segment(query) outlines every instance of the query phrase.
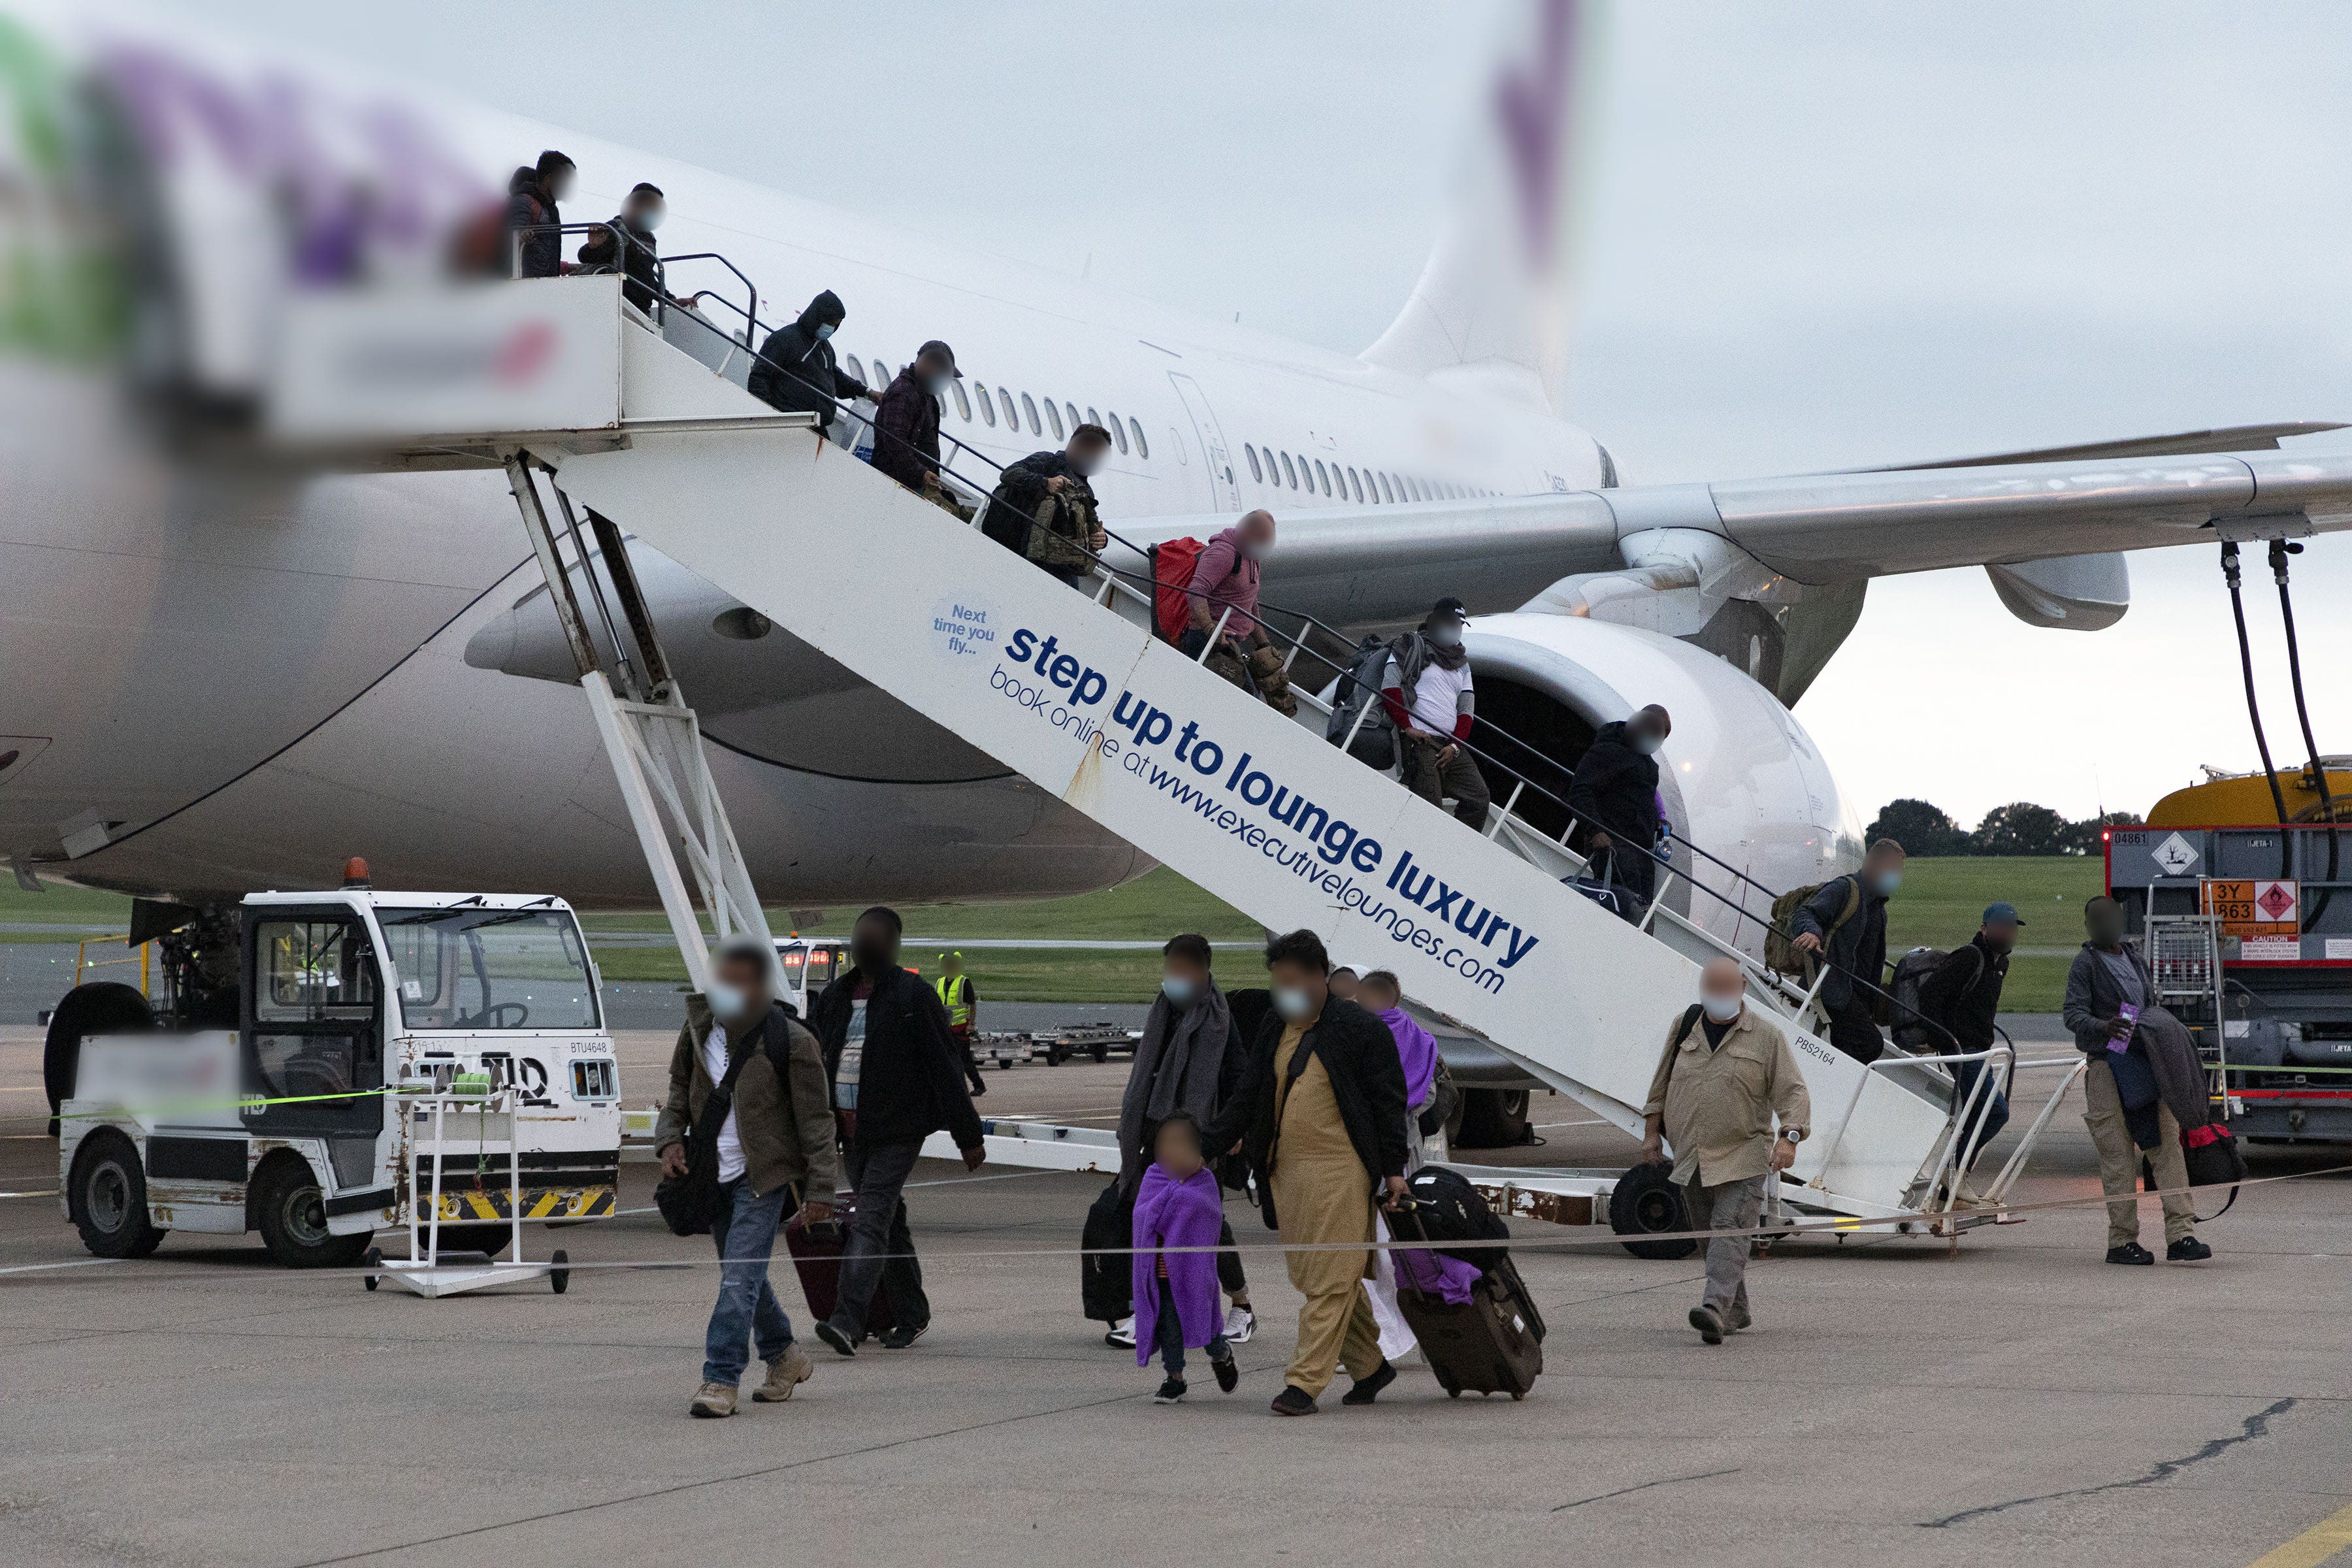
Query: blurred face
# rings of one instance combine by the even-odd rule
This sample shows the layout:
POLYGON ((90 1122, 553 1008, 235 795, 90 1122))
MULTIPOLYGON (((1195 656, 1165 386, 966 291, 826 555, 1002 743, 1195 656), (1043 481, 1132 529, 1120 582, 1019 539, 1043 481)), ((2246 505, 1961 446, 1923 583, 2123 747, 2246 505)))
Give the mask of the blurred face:
POLYGON ((953 378, 953 367, 951 362, 937 354, 919 355, 916 363, 917 373, 928 390, 936 395, 946 394, 953 378))
POLYGON ((730 956, 722 957, 713 973, 714 983, 707 995, 715 1017, 730 1026, 748 1018, 756 1018, 767 1010, 769 977, 766 966, 745 957, 730 956))
POLYGON ((1359 975, 1351 968, 1342 967, 1333 970, 1327 982, 1328 993, 1344 1000, 1354 1000, 1359 984, 1359 975))
POLYGON ((1184 956, 1171 954, 1163 956, 1162 991, 1171 1005, 1179 1008, 1188 1007, 1208 993, 1210 986, 1210 974, 1207 968, 1184 956))
POLYGON ((1398 1006, 1401 999, 1399 992, 1393 984, 1384 980, 1367 978, 1359 984, 1354 999, 1361 1005, 1374 1011, 1387 1011, 1398 1006))
POLYGON ((1243 552, 1252 560, 1261 560, 1269 552, 1275 542, 1276 527, 1274 520, 1269 512, 1260 510, 1247 513, 1237 526, 1243 552))
POLYGON ((1727 1023, 1738 1016, 1744 1002, 1744 981, 1739 967, 1729 959, 1718 958, 1706 965, 1700 979, 1700 1001, 1707 1016, 1718 1023, 1727 1023))
POLYGON ((1425 634, 1430 641, 1437 647, 1449 649, 1459 646, 1464 639, 1465 625, 1459 617, 1450 615, 1433 617, 1426 624, 1425 634))
POLYGON ((1648 707, 1639 711, 1627 721, 1628 740, 1634 749, 1646 754, 1657 752, 1671 731, 1671 721, 1663 709, 1648 707))
POLYGON ((1201 1171, 1204 1163, 1196 1129, 1185 1122, 1172 1121, 1160 1127, 1154 1142, 1154 1160, 1171 1176, 1181 1181, 1201 1171))
POLYGON ((960 975, 962 972, 962 962, 959 956, 951 954, 942 956, 941 966, 943 973, 950 976, 960 975))
POLYGON ((1987 945, 1998 952, 2008 952, 2014 949, 2018 937, 2019 926, 2012 922, 1987 923, 1980 929, 1987 945))
POLYGON ((2110 898, 2100 898, 2091 901, 2085 910, 2085 925, 2087 937, 2096 946, 2113 948, 2120 946, 2124 941, 2126 921, 2122 907, 2110 898))
POLYGON ((1865 862, 1864 874, 1872 891, 1882 897, 1891 896, 1901 884, 1906 862, 1905 853, 1899 848, 1883 847, 1871 852, 1865 862))
POLYGON ((896 964, 898 960, 898 934, 887 922, 876 916, 859 920, 852 931, 851 955, 856 966, 869 975, 896 964))
POLYGON ((574 187, 576 172, 569 166, 559 166, 547 174, 544 182, 551 196, 559 203, 569 198, 574 187))
POLYGON ((1109 448, 1107 443, 1089 437, 1072 439, 1066 451, 1074 470, 1083 476, 1091 477, 1100 471, 1108 457, 1109 448))
POLYGON ((631 195, 625 206, 625 216, 636 226, 648 232, 657 229, 666 216, 666 206, 660 199, 647 195, 631 195))
POLYGON ((1269 965, 1269 984, 1277 1013, 1288 1023, 1307 1023, 1318 1016, 1329 994, 1327 977, 1321 970, 1284 959, 1269 965))

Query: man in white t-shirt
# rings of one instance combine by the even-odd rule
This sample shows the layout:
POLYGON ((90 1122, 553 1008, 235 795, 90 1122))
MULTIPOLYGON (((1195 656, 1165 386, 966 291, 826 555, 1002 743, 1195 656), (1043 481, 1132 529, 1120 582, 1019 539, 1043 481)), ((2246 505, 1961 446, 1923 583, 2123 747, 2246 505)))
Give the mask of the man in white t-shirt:
POLYGON ((1450 596, 1440 600, 1420 626, 1393 641, 1382 681, 1382 701, 1401 740, 1402 783, 1433 805, 1452 797, 1456 816, 1472 828, 1483 828, 1491 801, 1488 788, 1466 745, 1475 718, 1474 681, 1464 640, 1468 620, 1462 600, 1450 596))

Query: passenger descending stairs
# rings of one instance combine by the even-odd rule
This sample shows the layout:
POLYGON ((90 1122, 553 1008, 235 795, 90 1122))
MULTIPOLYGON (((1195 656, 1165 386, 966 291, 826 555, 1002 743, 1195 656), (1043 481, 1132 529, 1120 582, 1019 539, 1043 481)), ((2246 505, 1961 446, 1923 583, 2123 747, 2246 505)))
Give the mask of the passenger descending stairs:
MULTIPOLYGON (((609 432, 515 432, 500 440, 552 468, 561 495, 606 518, 1272 929, 1313 928, 1340 954, 1381 954, 1416 1001, 1485 1036, 1541 1079, 1633 1133, 1669 1026, 1692 1000, 1708 940, 1683 922, 1639 931, 1561 883, 1559 848, 1510 831, 1486 837, 1207 671, 1151 634, 1143 605, 1066 587, 795 421, 784 420, 624 312, 621 444, 609 432)), ((1932 1165, 1950 1117, 1946 1103, 1837 1053, 1790 1021, 1789 1002, 1751 969, 1750 995, 1788 1027, 1812 1096, 1814 1127, 1782 1195, 1805 1206, 1870 1217, 1902 1211, 1932 1165)))

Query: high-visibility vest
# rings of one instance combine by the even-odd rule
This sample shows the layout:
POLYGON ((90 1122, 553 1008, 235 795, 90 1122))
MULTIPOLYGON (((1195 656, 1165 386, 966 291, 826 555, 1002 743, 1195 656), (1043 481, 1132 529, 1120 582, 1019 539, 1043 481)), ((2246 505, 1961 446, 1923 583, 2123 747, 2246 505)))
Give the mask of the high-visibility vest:
POLYGON ((970 988, 969 976, 959 974, 950 976, 941 976, 935 984, 935 989, 949 1015, 951 1026, 961 1028, 970 1026, 973 1011, 969 999, 970 988))

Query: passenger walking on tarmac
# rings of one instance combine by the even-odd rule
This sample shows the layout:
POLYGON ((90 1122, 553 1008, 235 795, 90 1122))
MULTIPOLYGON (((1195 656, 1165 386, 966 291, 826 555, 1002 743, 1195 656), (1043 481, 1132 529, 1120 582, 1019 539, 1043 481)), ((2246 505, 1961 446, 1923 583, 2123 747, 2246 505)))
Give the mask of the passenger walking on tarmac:
MULTIPOLYGON (((1727 956, 1711 959, 1700 975, 1700 998, 1673 1023, 1646 1100, 1643 1163, 1655 1164, 1665 1157, 1662 1138, 1674 1151, 1673 1180, 1685 1187, 1692 1227, 1745 1232, 1756 1225, 1767 1183, 1790 1167, 1810 1124, 1809 1092, 1784 1035, 1746 1005, 1743 975, 1738 962, 1727 956)), ((1705 1343, 1714 1345, 1753 1322, 1744 1278, 1752 1238, 1741 1234, 1709 1238, 1703 1298, 1687 1318, 1705 1343)))
POLYGON ((1626 720, 1602 725, 1579 762, 1566 798, 1570 812, 1583 826, 1586 858, 1602 866, 1608 884, 1618 890, 1617 912, 1630 923, 1639 924, 1654 891, 1657 846, 1663 826, 1657 755, 1673 727, 1666 709, 1650 703, 1626 720))
POLYGON ((1868 846, 1863 868, 1823 883, 1798 910, 1792 919, 1793 945, 1829 968, 1818 994, 1828 1018, 1830 1044, 1860 1062, 1872 1063, 1884 1052, 1885 1043, 1873 1016, 1871 998, 1884 980, 1886 952, 1886 902, 1900 886, 1906 856, 1901 844, 1884 837, 1868 846))
POLYGON ((1342 1404, 1369 1405, 1397 1375, 1380 1350, 1378 1327, 1361 1281, 1373 1276, 1374 1202, 1393 1209, 1406 1203, 1403 1080, 1394 1040, 1379 1018, 1328 992, 1328 953, 1314 931, 1302 930, 1274 938, 1265 951, 1276 1010, 1258 1032, 1235 1093, 1209 1127, 1208 1147, 1245 1152, 1265 1218, 1289 1247, 1331 1247, 1286 1254, 1289 1279, 1303 1297, 1297 1347, 1272 1407, 1277 1416, 1312 1415, 1337 1369, 1343 1363, 1354 1381, 1342 1404))
POLYGON ((732 1080, 732 1101, 714 1139, 719 1194, 711 1230, 720 1264, 719 1291, 708 1327, 702 1382, 688 1408, 696 1417, 725 1417, 736 1413, 740 1381, 754 1346, 768 1373, 751 1396, 758 1402, 785 1401, 814 1371, 767 1277, 780 1225, 796 1211, 811 1224, 830 1218, 835 1181, 835 1130, 822 1055, 815 1038, 772 998, 770 955, 758 942, 735 942, 721 951, 708 994, 691 997, 669 1066, 669 1088, 654 1138, 666 1173, 684 1176, 688 1167, 688 1142, 718 1086, 732 1080))
MULTIPOLYGON (((2108 1216, 2107 1263, 2126 1265, 2152 1265, 2155 1257, 2140 1244, 2137 1186, 2140 1161, 2146 1157, 2162 1198, 2168 1261, 2200 1261, 2211 1258, 2211 1247, 2194 1235, 2195 1215, 2180 1140, 2180 1121, 2164 1096, 2149 1034, 2138 1019, 2157 997, 2152 974, 2142 953, 2126 940, 2126 912, 2113 898, 2101 896, 2084 904, 2086 940, 2075 956, 2068 975, 2062 1017, 2090 1062, 2084 1080, 2084 1119, 2097 1152, 2108 1216)), ((2201 1068, 2194 1079, 2202 1093, 2201 1068)))
POLYGON ((940 472, 940 434, 942 403, 953 381, 961 377, 950 345, 935 339, 923 344, 911 363, 902 369, 877 398, 872 466, 929 500, 961 517, 967 515, 944 490, 940 472))
POLYGON ((793 324, 770 334, 759 350, 759 360, 750 371, 746 389, 782 412, 814 414, 819 429, 829 429, 834 420, 836 400, 850 401, 874 395, 862 381, 837 368, 831 340, 845 317, 845 309, 838 296, 829 289, 817 294, 793 324))
POLYGON ((960 1050, 963 1070, 972 1096, 978 1098, 987 1091, 974 1054, 978 1000, 976 985, 964 972, 961 952, 940 952, 941 975, 934 987, 948 1016, 951 1036, 960 1050))
POLYGON ((1149 1366, 1155 1349, 1160 1353, 1165 1376, 1153 1398, 1157 1405, 1177 1404, 1186 1394, 1185 1350, 1204 1347, 1220 1391, 1232 1393, 1240 1376, 1219 1309, 1218 1273, 1210 1253, 1197 1249, 1171 1253, 1161 1248, 1198 1248, 1233 1245, 1223 1217, 1221 1186, 1203 1159, 1201 1125, 1189 1110, 1176 1110, 1154 1131, 1153 1162, 1142 1173, 1133 1215, 1131 1278, 1139 1366, 1149 1366))
POLYGON ((1073 428, 1064 449, 1037 451, 1004 468, 991 500, 983 531, 1067 584, 1075 585, 1091 571, 1095 558, 1108 543, 1090 480, 1105 464, 1112 443, 1108 431, 1097 425, 1084 422, 1073 428))
MULTIPOLYGON (((1938 1041, 1966 1055, 1990 1050, 1994 1044, 2000 1000, 2022 920, 2014 905, 2002 900, 1985 908, 1979 931, 1969 942, 1951 952, 1920 984, 1918 998, 1919 1012, 1951 1037, 1938 1041)), ((1972 1146, 1970 1167, 2008 1123, 2011 1112, 2004 1089, 1998 1081, 1986 1085, 1976 1114, 1958 1134, 1964 1146, 1972 1146)), ((1990 1064, 1983 1061, 1963 1061, 1952 1065, 1956 1097, 1965 1104, 1990 1064)), ((1967 1167, 1957 1172, 1957 1206, 1978 1206, 1983 1200, 1966 1182, 1967 1167)))
POLYGON ((1382 702, 1402 742, 1402 782, 1433 805, 1451 795, 1457 818, 1474 830, 1484 826, 1490 805, 1490 793, 1474 757, 1465 749, 1475 721, 1474 680, 1463 638, 1468 624, 1464 601, 1451 596, 1439 600, 1419 627, 1394 639, 1382 679, 1382 702))
POLYGON ((1405 1089, 1407 1158, 1407 1175, 1419 1167, 1421 1141, 1436 1128, 1423 1126, 1423 1120, 1435 1104, 1440 1058, 1435 1038, 1402 1007, 1401 982, 1392 972, 1376 969, 1362 976, 1355 1000, 1386 1025, 1396 1043, 1405 1089))
POLYGON ((1281 654, 1269 640, 1258 617, 1262 563, 1274 548, 1276 523, 1270 512, 1255 509, 1211 538, 1201 549, 1187 585, 1187 624, 1177 643, 1178 649, 1227 681, 1256 693, 1286 717, 1295 715, 1297 705, 1281 654))
POLYGON ((895 910, 877 906, 862 912, 852 931, 853 967, 828 984, 811 1009, 811 1025, 824 1050, 856 1208, 843 1248, 836 1310, 814 1326, 817 1336, 844 1357, 856 1353, 877 1286, 886 1281, 895 1323, 881 1338, 884 1348, 908 1349, 929 1330, 930 1312, 903 1205, 902 1189, 929 1133, 944 1127, 950 1132, 969 1171, 985 1161, 982 1126, 965 1088, 944 1007, 937 994, 899 964, 900 920, 895 910))
POLYGON ((515 260, 515 276, 525 279, 554 278, 572 269, 561 260, 560 203, 570 195, 576 177, 575 164, 566 154, 552 149, 541 152, 535 165, 518 167, 510 180, 505 222, 508 246, 515 260))
MULTIPOLYGON (((1172 938, 1163 946, 1163 977, 1137 1043, 1130 1074, 1123 1092, 1118 1121, 1121 1184, 1131 1197, 1138 1190, 1162 1123, 1180 1114, 1203 1125, 1223 1109, 1239 1083, 1247 1051, 1225 995, 1212 974, 1213 951, 1205 937, 1187 932, 1172 938)), ((1232 1304, 1222 1323, 1222 1332, 1235 1343, 1245 1342, 1255 1335, 1255 1318, 1241 1256, 1230 1251, 1216 1255, 1215 1272, 1232 1304)), ((1138 1344, 1135 1318, 1114 1326, 1106 1338, 1114 1345, 1138 1344)), ((1231 1226, 1220 1219, 1217 1243, 1229 1247, 1235 1244, 1231 1226)))
POLYGON ((659 187, 642 182, 632 188, 620 211, 584 241, 578 253, 579 273, 623 275, 625 300, 649 316, 654 314, 656 301, 663 296, 655 233, 666 216, 666 198, 659 187))

